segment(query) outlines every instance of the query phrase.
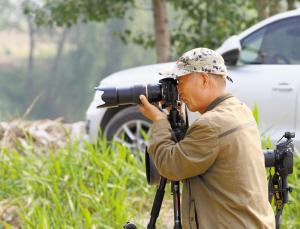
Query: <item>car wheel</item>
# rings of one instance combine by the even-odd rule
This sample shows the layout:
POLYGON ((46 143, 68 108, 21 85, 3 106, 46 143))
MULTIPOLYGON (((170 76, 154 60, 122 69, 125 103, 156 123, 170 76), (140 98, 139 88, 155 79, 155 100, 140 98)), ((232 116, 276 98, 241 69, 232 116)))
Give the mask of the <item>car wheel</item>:
POLYGON ((113 140, 117 142, 130 149, 134 153, 136 154, 140 152, 144 152, 147 144, 146 139, 145 139, 150 129, 151 121, 143 116, 138 110, 137 107, 129 107, 122 110, 112 117, 105 128, 104 133, 108 140, 113 140))

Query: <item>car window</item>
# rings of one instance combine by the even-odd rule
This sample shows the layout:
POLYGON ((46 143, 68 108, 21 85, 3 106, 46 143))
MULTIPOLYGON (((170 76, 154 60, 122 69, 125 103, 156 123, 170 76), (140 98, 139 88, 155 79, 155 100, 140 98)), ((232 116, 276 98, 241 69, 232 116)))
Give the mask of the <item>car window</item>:
POLYGON ((239 57, 238 64, 300 64, 300 17, 294 17, 292 18, 286 19, 270 24, 255 32, 245 38, 241 41, 242 49, 239 57))

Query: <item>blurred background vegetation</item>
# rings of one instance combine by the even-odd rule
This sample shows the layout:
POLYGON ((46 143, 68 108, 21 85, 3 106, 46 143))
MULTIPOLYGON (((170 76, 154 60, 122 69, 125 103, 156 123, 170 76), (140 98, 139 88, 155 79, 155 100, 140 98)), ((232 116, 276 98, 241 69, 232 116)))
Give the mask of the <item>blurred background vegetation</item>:
POLYGON ((86 109, 94 93, 93 89, 101 79, 112 73, 126 68, 158 62, 173 60, 181 53, 191 48, 202 46, 216 48, 228 37, 241 31, 260 20, 279 12, 295 8, 298 4, 296 0, 230 0, 225 1, 217 0, 212 1, 204 0, 155 0, 151 1, 137 0, 104 0, 98 1, 86 0, 68 1, 56 0, 0 0, 0 97, 0 120, 6 120, 22 116, 28 107, 33 107, 27 118, 31 119, 54 118, 61 117, 70 122, 84 119, 86 109), (159 55, 155 51, 157 35, 155 31, 155 19, 153 12, 159 1, 165 7, 164 16, 168 21, 167 25, 169 46, 165 59, 159 59, 159 55))

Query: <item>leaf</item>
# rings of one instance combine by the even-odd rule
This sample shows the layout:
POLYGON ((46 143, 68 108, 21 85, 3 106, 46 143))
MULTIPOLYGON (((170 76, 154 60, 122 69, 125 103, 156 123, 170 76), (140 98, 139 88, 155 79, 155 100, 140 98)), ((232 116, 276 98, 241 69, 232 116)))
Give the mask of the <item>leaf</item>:
POLYGON ((92 220, 91 215, 88 209, 81 205, 80 206, 81 212, 82 212, 85 218, 86 228, 91 228, 92 224, 92 220))
POLYGON ((259 122, 259 111, 258 106, 256 102, 254 102, 254 107, 253 105, 252 111, 253 117, 254 117, 257 124, 258 126, 259 122))

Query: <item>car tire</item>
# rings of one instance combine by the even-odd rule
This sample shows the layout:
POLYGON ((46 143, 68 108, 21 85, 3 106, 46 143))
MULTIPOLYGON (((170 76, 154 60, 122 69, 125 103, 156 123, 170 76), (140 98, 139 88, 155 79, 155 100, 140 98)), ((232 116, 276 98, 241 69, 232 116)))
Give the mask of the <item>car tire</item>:
POLYGON ((143 116, 138 110, 137 107, 132 106, 124 109, 115 114, 106 126, 104 130, 104 134, 108 140, 112 140, 116 141, 129 148, 134 152, 140 151, 144 151, 147 143, 145 137, 143 133, 148 133, 149 129, 150 129, 151 121, 143 116))

